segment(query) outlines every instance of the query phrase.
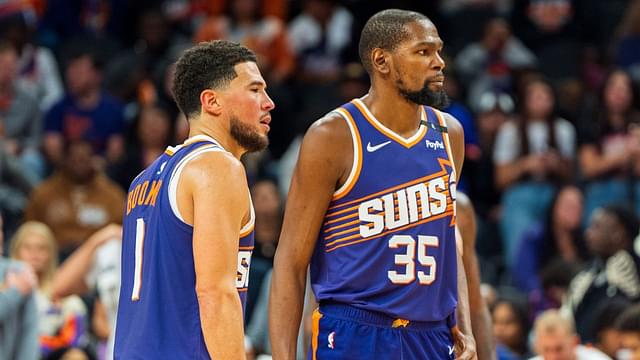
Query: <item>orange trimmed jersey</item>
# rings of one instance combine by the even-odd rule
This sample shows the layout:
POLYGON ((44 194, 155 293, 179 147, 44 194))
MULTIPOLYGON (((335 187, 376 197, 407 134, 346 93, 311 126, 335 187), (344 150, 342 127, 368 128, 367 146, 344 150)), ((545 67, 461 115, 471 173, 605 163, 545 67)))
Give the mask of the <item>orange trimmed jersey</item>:
MULTIPOLYGON (((129 190, 123 222, 122 261, 121 285, 116 325, 114 359, 210 359, 202 334, 198 300, 195 287, 196 283, 193 254, 193 227, 185 222, 177 206, 177 192, 180 175, 188 162, 204 152, 225 151, 213 138, 198 134, 177 147, 170 147, 132 182, 129 190)), ((254 211, 251 205, 251 218, 239 231, 236 286, 243 308, 245 304, 248 285, 250 261, 254 243, 254 211)), ((228 176, 221 173, 211 176, 228 176)), ((224 204, 212 204, 216 206, 227 206, 224 204)))
POLYGON ((455 231, 455 207, 456 179, 447 127, 442 114, 436 109, 423 106, 419 127, 413 136, 404 138, 390 130, 377 120, 361 100, 356 99, 335 110, 347 123, 352 136, 354 160, 348 179, 335 193, 326 213, 311 261, 311 284, 318 301, 340 303, 412 321, 456 321, 453 315, 457 304, 457 269, 455 231))

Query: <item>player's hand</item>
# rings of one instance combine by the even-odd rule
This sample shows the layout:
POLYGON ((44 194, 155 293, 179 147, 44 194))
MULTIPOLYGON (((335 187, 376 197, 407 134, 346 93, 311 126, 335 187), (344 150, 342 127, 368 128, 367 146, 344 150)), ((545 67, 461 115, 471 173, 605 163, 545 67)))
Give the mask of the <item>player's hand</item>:
POLYGON ((454 343, 454 347, 457 360, 477 360, 477 357, 475 341, 472 336, 469 336, 462 333, 457 326, 452 328, 452 332, 454 343))

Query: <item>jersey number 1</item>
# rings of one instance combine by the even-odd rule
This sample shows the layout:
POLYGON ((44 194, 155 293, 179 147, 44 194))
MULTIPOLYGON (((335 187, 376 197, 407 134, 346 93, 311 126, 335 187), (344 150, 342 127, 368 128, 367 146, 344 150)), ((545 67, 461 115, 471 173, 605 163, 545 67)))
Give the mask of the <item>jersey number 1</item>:
POLYGON ((138 301, 140 297, 141 282, 143 257, 143 248, 145 233, 145 223, 143 218, 137 218, 136 221, 135 253, 134 283, 131 298, 132 301, 138 301))
POLYGON ((416 241, 412 236, 406 235, 395 235, 389 241, 389 248, 395 249, 401 246, 406 247, 406 253, 396 254, 394 259, 396 265, 405 267, 404 273, 393 270, 388 270, 388 277, 392 283, 405 285, 414 281, 417 273, 418 280, 421 285, 430 285, 436 278, 436 261, 434 257, 427 255, 427 247, 439 247, 439 241, 437 236, 431 236, 419 235, 417 243, 417 252, 416 250, 416 241), (428 273, 421 270, 416 271, 416 251, 419 265, 428 268, 428 273))

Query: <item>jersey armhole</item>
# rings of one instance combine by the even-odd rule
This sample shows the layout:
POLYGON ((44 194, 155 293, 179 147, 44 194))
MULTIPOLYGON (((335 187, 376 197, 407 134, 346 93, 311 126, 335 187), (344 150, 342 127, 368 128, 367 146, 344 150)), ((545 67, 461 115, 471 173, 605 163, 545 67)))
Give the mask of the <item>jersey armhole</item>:
POLYGON ((225 150, 215 145, 208 145, 197 149, 181 160, 176 167, 170 177, 168 188, 168 196, 171 209, 175 217, 183 223, 189 226, 193 225, 187 223, 182 216, 179 210, 177 202, 177 189, 181 174, 186 164, 197 156, 207 152, 218 151, 224 152, 225 150))
POLYGON ((349 128, 353 146, 353 163, 348 178, 342 186, 334 192, 332 200, 336 200, 341 198, 348 194, 358 180, 362 165, 362 148, 360 136, 354 120, 350 113, 343 108, 339 108, 334 111, 344 118, 349 128))

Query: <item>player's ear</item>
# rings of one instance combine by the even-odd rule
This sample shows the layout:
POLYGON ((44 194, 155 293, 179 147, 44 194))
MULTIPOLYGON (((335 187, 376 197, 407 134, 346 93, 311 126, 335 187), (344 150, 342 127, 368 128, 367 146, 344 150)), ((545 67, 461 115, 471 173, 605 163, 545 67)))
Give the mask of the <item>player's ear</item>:
POLYGON ((201 92, 200 96, 200 100, 203 112, 209 113, 217 116, 221 114, 222 110, 222 106, 219 97, 219 93, 211 89, 206 89, 201 92))
POLYGON ((388 54, 384 50, 379 48, 374 48, 371 53, 371 60, 373 68, 381 73, 386 74, 390 72, 388 60, 388 54))

